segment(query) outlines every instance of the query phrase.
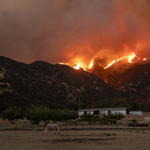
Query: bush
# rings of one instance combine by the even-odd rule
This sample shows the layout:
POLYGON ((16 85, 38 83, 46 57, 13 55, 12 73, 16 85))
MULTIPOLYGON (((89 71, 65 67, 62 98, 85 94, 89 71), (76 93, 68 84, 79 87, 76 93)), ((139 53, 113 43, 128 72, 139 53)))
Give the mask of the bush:
POLYGON ((114 124, 118 121, 116 120, 120 120, 124 118, 124 115, 120 114, 111 114, 111 113, 107 115, 103 114, 105 115, 101 116, 93 114, 87 113, 83 113, 85 114, 80 117, 80 121, 84 121, 89 122, 89 124, 97 122, 102 123, 110 124, 114 124))

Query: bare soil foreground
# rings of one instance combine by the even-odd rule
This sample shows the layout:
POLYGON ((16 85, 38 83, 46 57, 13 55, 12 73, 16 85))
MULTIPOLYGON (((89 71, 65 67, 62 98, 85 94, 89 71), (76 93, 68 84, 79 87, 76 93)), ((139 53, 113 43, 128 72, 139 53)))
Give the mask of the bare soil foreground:
POLYGON ((112 129, 114 130, 70 130, 62 131, 61 130, 60 135, 54 135, 54 131, 49 131, 51 132, 46 133, 43 131, 33 131, 35 130, 27 131, 18 130, 16 131, 1 131, 0 134, 0 150, 149 150, 150 148, 150 130, 118 130, 112 129))

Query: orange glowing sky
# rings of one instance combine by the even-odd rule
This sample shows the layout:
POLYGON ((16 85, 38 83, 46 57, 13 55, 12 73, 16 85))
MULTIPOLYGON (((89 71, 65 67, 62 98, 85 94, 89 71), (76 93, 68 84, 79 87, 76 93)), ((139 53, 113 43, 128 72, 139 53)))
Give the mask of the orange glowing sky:
POLYGON ((133 52, 142 59, 150 57, 150 20, 149 22, 150 14, 149 12, 150 8, 150 0, 75 0, 10 0, 6 0, 1 2, 0 3, 0 22, 1 20, 0 29, 0 55, 12 58, 13 59, 27 63, 30 63, 36 60, 42 60, 51 63, 58 63, 63 62, 71 64, 79 64, 88 68, 92 60, 96 58, 105 59, 108 64, 121 58, 127 56, 132 55, 133 52))

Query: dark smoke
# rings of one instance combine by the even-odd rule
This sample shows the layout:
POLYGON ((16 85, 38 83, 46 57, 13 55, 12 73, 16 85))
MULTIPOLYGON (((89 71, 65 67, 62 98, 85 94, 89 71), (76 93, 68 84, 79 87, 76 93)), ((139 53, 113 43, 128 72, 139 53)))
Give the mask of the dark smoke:
POLYGON ((53 63, 69 61, 73 63, 78 59, 88 64, 92 58, 98 57, 103 58, 116 59, 132 52, 134 52, 142 57, 146 57, 150 56, 150 18, 150 1, 148 0, 0 0, 0 55, 12 58, 13 59, 27 63, 30 63, 36 60, 41 60, 53 63))

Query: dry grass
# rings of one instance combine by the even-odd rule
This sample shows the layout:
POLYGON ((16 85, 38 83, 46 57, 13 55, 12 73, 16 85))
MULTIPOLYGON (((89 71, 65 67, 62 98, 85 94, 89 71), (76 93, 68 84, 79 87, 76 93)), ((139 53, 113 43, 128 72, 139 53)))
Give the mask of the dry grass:
MULTIPOLYGON (((65 130, 60 132, 60 135, 54 135, 54 131, 50 131, 49 133, 45 133, 43 127, 41 132, 41 128, 36 128, 33 130, 25 130, 27 131, 19 130, 14 130, 12 129, 16 129, 7 121, 8 120, 4 121, 0 119, 0 129, 4 129, 11 128, 12 130, 6 131, 0 130, 0 150, 149 150, 150 148, 150 141, 149 143, 150 135, 150 130, 125 129, 120 130, 116 129, 108 130, 110 129, 100 130, 71 130, 65 131, 65 130)), ((21 120, 17 123, 21 125, 23 120, 21 120)), ((24 122, 26 123, 26 119, 25 121, 24 122)))
POLYGON ((150 130, 130 130, 132 131, 126 130, 88 130, 66 131, 61 131, 61 135, 54 135, 54 131, 50 131, 49 133, 45 133, 44 131, 35 131, 31 130, 33 131, 1 131, 0 134, 0 150, 50 150, 48 149, 55 150, 62 150, 60 149, 67 150, 107 150, 105 149, 112 150, 138 150, 136 149, 143 150, 149 150, 150 146, 150 141, 149 143, 150 135, 150 130))

